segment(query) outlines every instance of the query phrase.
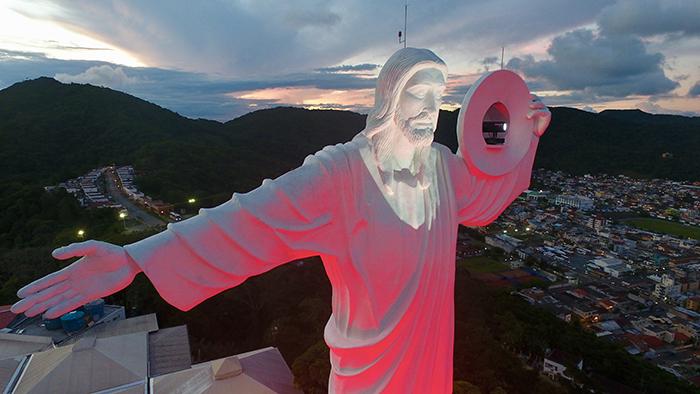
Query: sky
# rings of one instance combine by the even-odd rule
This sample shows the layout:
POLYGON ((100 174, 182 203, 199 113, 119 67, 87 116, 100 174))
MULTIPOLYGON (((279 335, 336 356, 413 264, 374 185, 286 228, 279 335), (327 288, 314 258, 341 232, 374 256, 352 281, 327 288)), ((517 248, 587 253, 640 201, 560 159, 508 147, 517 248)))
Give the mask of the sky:
MULTIPOLYGON (((1 0, 0 5, 0 90, 26 79, 48 76, 66 83, 87 83, 127 92, 189 117, 226 121, 258 109, 286 105, 367 112, 374 102, 373 89, 382 63, 400 47, 397 34, 404 24, 404 0, 333 0, 241 0, 57 1, 41 0, 27 1, 1 0)), ((504 67, 519 73, 547 105, 573 107, 591 111, 619 108, 638 108, 648 112, 700 116, 700 0, 498 0, 482 1, 458 0, 412 1, 408 2, 407 45, 431 49, 448 63, 449 75, 443 109, 458 109, 469 86, 485 72, 500 69, 502 46, 504 67)))

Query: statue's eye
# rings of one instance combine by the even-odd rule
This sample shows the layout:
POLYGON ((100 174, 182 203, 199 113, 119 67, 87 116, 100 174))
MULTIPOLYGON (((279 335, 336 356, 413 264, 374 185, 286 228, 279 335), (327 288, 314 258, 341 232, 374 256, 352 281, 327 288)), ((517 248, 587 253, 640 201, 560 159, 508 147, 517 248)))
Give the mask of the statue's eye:
POLYGON ((417 85, 418 86, 414 86, 407 89, 407 93, 408 93, 412 96, 419 99, 423 99, 427 94, 429 89, 427 86, 417 85))

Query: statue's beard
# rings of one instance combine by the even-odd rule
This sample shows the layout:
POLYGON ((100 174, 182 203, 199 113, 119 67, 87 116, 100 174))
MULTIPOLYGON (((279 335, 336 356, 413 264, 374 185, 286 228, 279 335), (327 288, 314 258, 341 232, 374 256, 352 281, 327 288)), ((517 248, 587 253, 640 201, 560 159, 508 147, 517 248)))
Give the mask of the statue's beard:
POLYGON ((396 138, 402 136, 416 147, 414 162, 410 169, 415 170, 420 167, 425 159, 434 138, 434 133, 433 122, 425 122, 430 116, 422 112, 421 114, 415 117, 404 120, 400 120, 395 116, 391 125, 378 132, 371 137, 376 158, 381 169, 385 170, 394 169, 399 169, 398 167, 394 168, 395 164, 393 158, 396 147, 396 138), (427 123, 431 126, 421 127, 414 127, 410 124, 418 122, 423 123, 427 123))
POLYGON ((431 120, 430 115, 425 112, 421 112, 420 114, 414 117, 402 120, 397 120, 397 124, 400 131, 406 138, 411 143, 417 147, 424 147, 429 146, 432 144, 434 137, 434 130, 433 123, 431 120))

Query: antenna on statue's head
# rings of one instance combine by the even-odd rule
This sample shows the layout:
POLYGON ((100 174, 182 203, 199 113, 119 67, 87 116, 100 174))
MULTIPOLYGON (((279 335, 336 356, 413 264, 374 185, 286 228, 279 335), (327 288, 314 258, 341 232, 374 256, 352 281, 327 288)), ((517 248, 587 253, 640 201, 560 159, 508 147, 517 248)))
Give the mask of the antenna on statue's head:
POLYGON ((501 62, 500 66, 502 66, 499 68, 503 69, 504 67, 504 47, 502 46, 501 62))
POLYGON ((402 32, 401 30, 398 32, 399 42, 404 44, 404 48, 406 48, 407 26, 407 2, 405 3, 404 12, 404 29, 402 32))

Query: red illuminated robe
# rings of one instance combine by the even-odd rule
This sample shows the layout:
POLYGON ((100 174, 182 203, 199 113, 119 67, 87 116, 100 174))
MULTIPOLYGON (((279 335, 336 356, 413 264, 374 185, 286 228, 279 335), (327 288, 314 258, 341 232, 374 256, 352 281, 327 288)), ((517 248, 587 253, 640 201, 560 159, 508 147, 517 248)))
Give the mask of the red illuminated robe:
POLYGON ((215 208, 204 209, 194 218, 170 225, 161 233, 126 247, 127 252, 137 262, 165 300, 183 310, 188 310, 204 300, 253 276, 295 259, 320 255, 333 288, 332 314, 325 328, 324 337, 329 348, 332 367, 329 383, 329 392, 451 393, 453 380, 454 290, 456 238, 459 223, 472 226, 486 225, 495 219, 529 184, 536 143, 512 173, 499 177, 480 176, 470 172, 463 160, 440 144, 433 144, 428 158, 425 193, 426 221, 414 227, 401 220, 389 202, 392 197, 383 192, 377 167, 366 163, 370 148, 368 139, 361 134, 350 142, 328 147, 307 158, 302 166, 274 180, 267 180, 258 188, 246 194, 234 194, 231 200, 215 208))

